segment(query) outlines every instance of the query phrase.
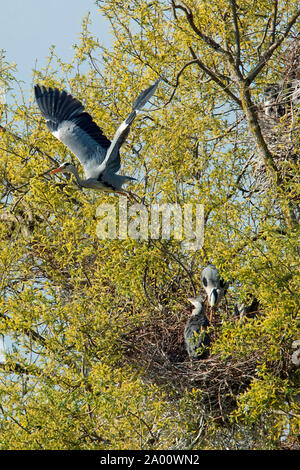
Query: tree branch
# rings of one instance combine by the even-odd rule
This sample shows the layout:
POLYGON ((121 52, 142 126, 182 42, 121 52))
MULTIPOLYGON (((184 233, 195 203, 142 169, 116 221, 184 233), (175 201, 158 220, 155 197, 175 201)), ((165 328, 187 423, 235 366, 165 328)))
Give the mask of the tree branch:
POLYGON ((280 39, 273 43, 263 55, 258 63, 249 73, 245 80, 246 84, 249 86, 270 59, 275 51, 282 43, 287 36, 292 27, 296 22, 300 14, 300 8, 293 16, 287 25, 283 34, 280 39))
POLYGON ((192 55, 198 65, 201 69, 203 71, 211 77, 223 90, 228 96, 232 99, 242 108, 242 103, 240 99, 235 95, 231 91, 226 84, 219 79, 216 74, 201 61, 197 56, 195 52, 191 46, 189 48, 192 55))
POLYGON ((272 31, 271 35, 272 39, 271 40, 271 44, 273 44, 275 43, 276 29, 277 16, 278 8, 278 0, 274 0, 274 11, 272 25, 272 31))
POLYGON ((180 3, 182 4, 175 4, 175 0, 172 0, 173 11, 177 9, 183 10, 189 23, 194 32, 211 48, 215 51, 219 53, 221 53, 226 56, 233 62, 233 59, 229 51, 226 50, 221 46, 214 40, 208 36, 203 33, 196 25, 194 20, 194 16, 190 8, 182 1, 180 3))
POLYGON ((266 39, 270 24, 271 20, 271 16, 270 16, 267 21, 267 22, 263 36, 261 42, 259 44, 256 49, 258 58, 259 60, 261 59, 261 55, 260 51, 262 46, 264 43, 266 39))
POLYGON ((185 69, 189 66, 193 64, 197 63, 197 58, 186 63, 182 68, 177 74, 176 77, 176 81, 175 85, 173 85, 174 88, 170 96, 170 97, 166 103, 164 103, 163 107, 167 106, 172 100, 175 94, 177 88, 179 84, 179 79, 185 69))
MULTIPOLYGON (((224 49, 216 42, 205 34, 195 25, 194 16, 190 8, 182 1, 176 3, 172 0, 173 12, 177 9, 183 10, 193 31, 215 52, 222 53, 238 86, 240 94, 239 99, 218 76, 197 57, 191 45, 189 47, 193 59, 197 61, 198 66, 216 82, 230 98, 234 100, 244 111, 250 131, 254 139, 256 147, 262 158, 268 175, 280 194, 284 186, 284 182, 275 161, 274 156, 269 149, 262 133, 257 114, 257 108, 252 101, 249 86, 272 56, 274 52, 282 43, 287 36, 300 14, 300 9, 296 12, 287 24, 284 31, 279 39, 271 45, 261 58, 258 63, 245 79, 240 69, 240 36, 238 26, 238 19, 235 0, 229 0, 231 7, 233 17, 235 37, 237 51, 236 52, 236 61, 230 52, 224 49)), ((296 219, 292 209, 289 205, 288 209, 283 208, 288 226, 294 226, 296 219)), ((274 16, 276 16, 276 4, 275 6, 274 16)), ((273 25, 273 31, 275 35, 275 30, 273 25)))
POLYGON ((24 366, 18 363, 8 362, 4 362, 6 363, 0 363, 0 369, 2 369, 5 371, 15 373, 28 375, 39 376, 43 375, 43 371, 35 365, 34 364, 26 366, 24 366))
MULTIPOLYGON (((1 125, 0 126, 0 131, 4 133, 7 133, 17 140, 18 140, 25 143, 26 145, 26 141, 21 137, 11 131, 5 127, 1 125)), ((39 147, 30 145, 32 146, 30 147, 34 149, 34 150, 42 155, 45 155, 50 161, 56 165, 58 165, 58 164, 57 160, 52 157, 47 153, 41 150, 40 149, 39 147)))
POLYGON ((238 24, 238 19, 235 0, 229 0, 231 7, 233 17, 234 29, 235 36, 236 50, 236 59, 235 63, 237 68, 239 67, 241 63, 240 56, 241 49, 240 48, 240 36, 238 24))

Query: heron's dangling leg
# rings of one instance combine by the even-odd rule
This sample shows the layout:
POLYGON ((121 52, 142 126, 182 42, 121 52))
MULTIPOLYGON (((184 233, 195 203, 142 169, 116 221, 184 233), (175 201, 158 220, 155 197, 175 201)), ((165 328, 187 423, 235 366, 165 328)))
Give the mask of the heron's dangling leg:
POLYGON ((132 199, 134 201, 137 203, 141 203, 142 202, 138 200, 136 195, 130 191, 128 190, 126 191, 127 193, 132 199))
POLYGON ((131 202, 134 202, 139 203, 139 202, 136 197, 132 192, 128 191, 126 191, 116 190, 115 192, 121 195, 125 196, 129 199, 130 199, 131 202))

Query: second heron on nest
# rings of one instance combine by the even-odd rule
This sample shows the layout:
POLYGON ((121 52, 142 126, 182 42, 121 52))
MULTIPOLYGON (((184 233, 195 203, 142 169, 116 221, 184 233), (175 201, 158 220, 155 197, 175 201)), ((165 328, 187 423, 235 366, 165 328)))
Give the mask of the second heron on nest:
POLYGON ((205 359, 208 355, 208 348, 210 344, 210 335, 208 331, 210 324, 205 314, 205 303, 202 297, 198 296, 199 297, 187 299, 195 306, 192 313, 185 327, 184 334, 186 349, 190 358, 194 360, 201 359, 205 359))

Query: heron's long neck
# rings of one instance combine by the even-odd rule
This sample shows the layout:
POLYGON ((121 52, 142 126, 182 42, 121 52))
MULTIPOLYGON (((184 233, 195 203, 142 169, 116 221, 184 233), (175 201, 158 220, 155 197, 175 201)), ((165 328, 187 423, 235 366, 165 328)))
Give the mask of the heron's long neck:
POLYGON ((77 168, 74 166, 71 171, 72 173, 75 177, 76 181, 79 186, 84 187, 84 180, 81 179, 78 172, 77 168))
POLYGON ((194 310, 193 308, 192 314, 193 316, 204 315, 203 308, 203 307, 204 306, 201 305, 197 306, 194 310))

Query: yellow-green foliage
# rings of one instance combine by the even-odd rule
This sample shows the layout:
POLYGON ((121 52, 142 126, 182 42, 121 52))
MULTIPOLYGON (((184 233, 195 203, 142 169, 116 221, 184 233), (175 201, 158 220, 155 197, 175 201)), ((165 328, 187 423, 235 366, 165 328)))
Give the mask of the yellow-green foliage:
MULTIPOLYGON (((0 182, 1 200, 0 229, 0 331, 10 343, 6 362, 0 369, 0 449, 123 449, 222 448, 223 438, 237 428, 235 448, 275 447, 288 418, 292 437, 298 433, 299 412, 295 399, 298 379, 295 368, 290 366, 291 344, 299 335, 297 320, 299 309, 299 226, 291 221, 291 209, 299 193, 299 178, 288 178, 260 193, 254 185, 254 169, 249 159, 256 152, 266 158, 260 140, 253 135, 241 102, 242 84, 232 75, 234 65, 226 55, 209 47, 197 30, 218 43, 234 57, 237 51, 231 2, 113 0, 99 3, 100 10, 111 22, 114 44, 110 51, 101 46, 101 39, 90 36, 86 17, 71 64, 64 64, 51 49, 45 68, 34 71, 34 82, 69 90, 82 101, 108 138, 112 137, 118 125, 127 115, 138 94, 161 75, 163 77, 149 111, 137 118, 121 151, 121 173, 137 176, 133 191, 148 203, 203 203, 205 212, 205 234, 203 250, 186 252, 177 240, 100 240, 96 233, 98 204, 105 203, 119 204, 116 196, 78 189, 72 180, 50 176, 48 171, 60 162, 70 160, 80 169, 79 163, 48 130, 31 96, 29 100, 1 107, 0 150, 0 182), (163 385, 152 376, 151 363, 130 355, 136 337, 141 345, 149 327, 164 323, 166 330, 178 320, 183 325, 186 299, 199 293, 201 267, 213 261, 226 279, 233 280, 228 295, 229 306, 214 337, 211 354, 221 361, 257 358, 257 367, 249 377, 248 386, 233 392, 232 407, 227 413, 221 406, 228 394, 218 396, 221 418, 202 402, 202 390, 192 383, 177 385, 170 380, 163 385), (260 307, 258 316, 240 321, 233 315, 234 301, 246 301, 249 292, 259 300, 260 307), (241 434, 250 422, 257 430, 257 439, 241 434), (214 73, 209 75, 197 64, 197 57, 214 73), (260 425, 264 425, 264 442, 260 440, 260 425), (189 19, 189 11, 193 14, 195 30, 189 19)), ((253 69, 270 44, 273 17, 272 2, 260 1, 238 6, 241 58, 239 68, 245 74, 253 69)), ((283 68, 281 57, 292 36, 287 36, 266 67, 261 70, 253 84, 252 99, 260 102, 264 84, 277 78, 283 68)), ((276 40, 295 12, 296 1, 278 1, 276 40)), ((13 86, 13 69, 3 63, 2 76, 13 86)), ((297 175, 297 166, 290 162, 289 174, 297 175)), ((299 127, 299 118, 295 113, 293 126, 299 127)))

